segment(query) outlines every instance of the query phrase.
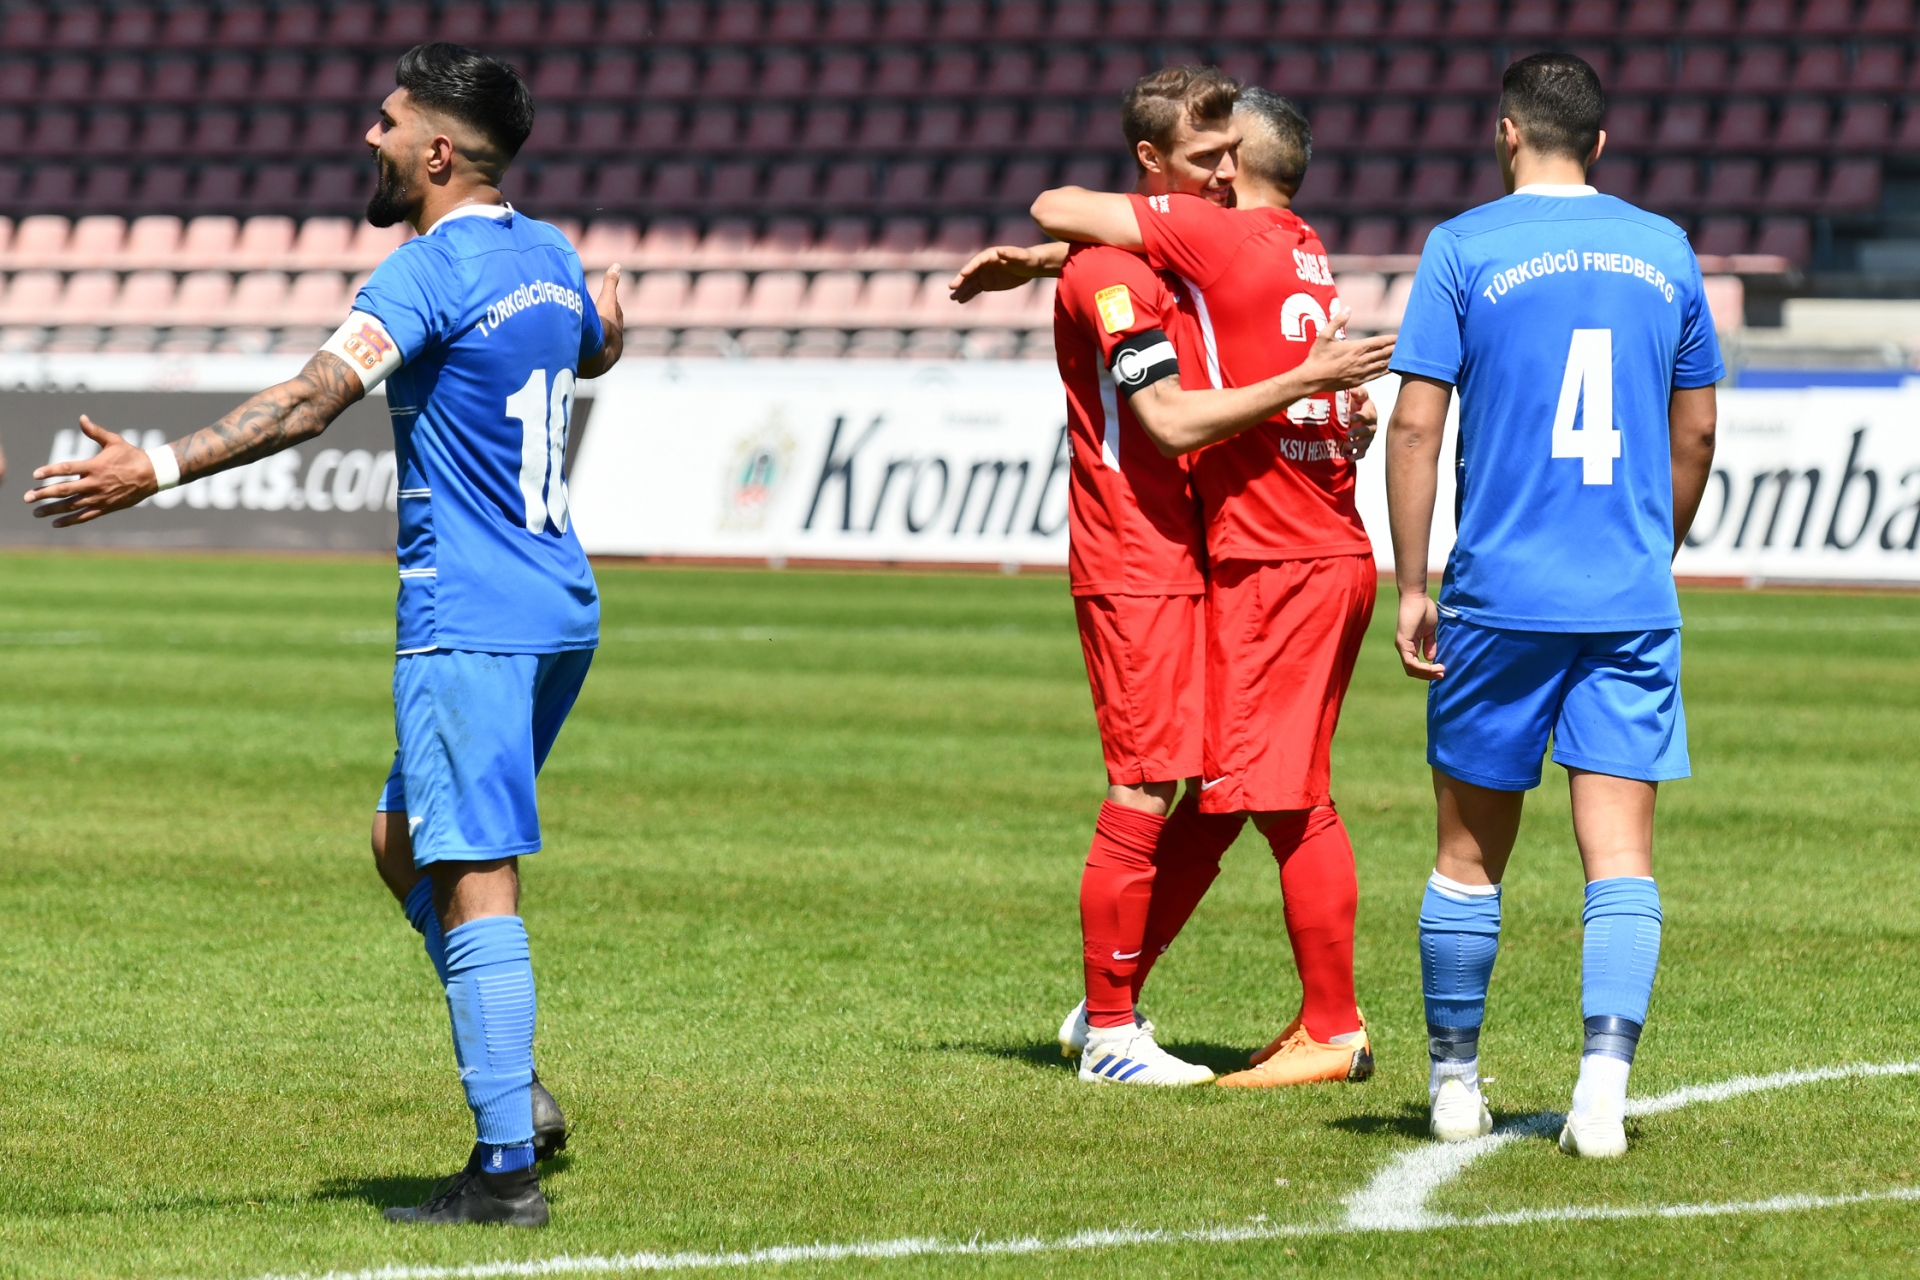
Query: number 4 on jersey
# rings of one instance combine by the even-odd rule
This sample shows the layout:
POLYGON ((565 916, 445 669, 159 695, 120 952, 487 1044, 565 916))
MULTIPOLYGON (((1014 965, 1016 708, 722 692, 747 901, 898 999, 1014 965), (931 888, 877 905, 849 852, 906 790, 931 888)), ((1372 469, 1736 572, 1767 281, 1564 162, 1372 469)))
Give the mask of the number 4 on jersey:
POLYGON ((552 382, 550 395, 544 369, 534 369, 525 385, 505 401, 505 417, 521 422, 523 436, 519 485, 523 497, 525 527, 532 533, 543 533, 549 518, 558 532, 566 533, 568 514, 567 491, 562 473, 575 380, 572 369, 559 369, 552 382))
POLYGON ((1610 329, 1575 329, 1572 337, 1552 430, 1552 458, 1580 458, 1583 463, 1583 485, 1612 485, 1614 460, 1622 455, 1621 437, 1613 425, 1611 337, 1610 329), (1584 403, 1580 429, 1574 426, 1575 416, 1584 403))

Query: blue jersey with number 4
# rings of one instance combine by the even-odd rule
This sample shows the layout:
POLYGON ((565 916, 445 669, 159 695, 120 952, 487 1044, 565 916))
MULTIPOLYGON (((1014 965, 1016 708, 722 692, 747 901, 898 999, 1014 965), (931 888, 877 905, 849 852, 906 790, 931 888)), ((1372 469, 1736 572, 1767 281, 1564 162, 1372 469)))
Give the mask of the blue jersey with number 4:
POLYGON ((601 349, 603 332, 577 254, 559 230, 502 206, 463 206, 390 254, 361 289, 353 305, 384 324, 405 363, 386 381, 399 465, 399 559, 398 649, 402 654, 442 649, 503 653, 545 653, 596 646, 600 611, 595 581, 569 518, 563 466, 578 363, 601 349))
POLYGON ((1615 198, 1572 186, 1555 195, 1517 192, 1436 227, 1425 245, 1392 362, 1392 370, 1455 384, 1459 393, 1462 497, 1458 533, 1441 592, 1442 606, 1480 625, 1521 630, 1588 632, 1653 630, 1681 625, 1670 563, 1674 548, 1668 412, 1671 391, 1710 385, 1725 376, 1697 261, 1680 227, 1615 198))

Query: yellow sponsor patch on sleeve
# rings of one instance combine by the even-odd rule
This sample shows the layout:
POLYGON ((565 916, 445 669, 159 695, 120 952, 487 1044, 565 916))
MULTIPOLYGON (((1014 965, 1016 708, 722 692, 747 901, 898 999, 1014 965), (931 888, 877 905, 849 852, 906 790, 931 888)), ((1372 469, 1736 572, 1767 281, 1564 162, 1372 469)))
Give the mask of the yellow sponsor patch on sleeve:
POLYGON ((1116 285, 1097 291, 1094 297, 1106 332, 1110 334, 1119 333, 1131 328, 1136 321, 1129 291, 1125 285, 1116 285))

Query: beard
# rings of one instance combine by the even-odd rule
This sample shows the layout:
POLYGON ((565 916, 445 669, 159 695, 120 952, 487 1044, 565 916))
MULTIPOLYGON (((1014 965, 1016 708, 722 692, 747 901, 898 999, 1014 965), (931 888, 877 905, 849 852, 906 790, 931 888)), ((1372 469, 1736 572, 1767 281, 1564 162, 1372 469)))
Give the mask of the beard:
POLYGON ((370 224, 379 228, 391 227, 407 218, 415 201, 409 185, 399 172, 384 156, 376 156, 377 178, 376 189, 367 206, 366 217, 370 224))

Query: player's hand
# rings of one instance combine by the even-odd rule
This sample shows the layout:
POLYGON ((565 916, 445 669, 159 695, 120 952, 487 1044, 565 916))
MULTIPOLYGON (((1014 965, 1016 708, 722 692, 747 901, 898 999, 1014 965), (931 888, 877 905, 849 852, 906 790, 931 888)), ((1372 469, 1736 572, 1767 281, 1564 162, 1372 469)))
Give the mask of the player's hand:
POLYGON ((1444 665, 1437 661, 1436 638, 1438 615, 1436 602, 1423 590, 1417 593, 1403 593, 1400 597, 1395 636, 1395 643, 1406 674, 1416 679, 1435 680, 1445 675, 1444 665))
POLYGON ((623 310, 617 293, 622 273, 619 263, 607 268, 599 291, 595 299, 595 305, 603 330, 603 346, 597 356, 582 360, 578 367, 579 376, 586 378, 597 377, 611 369, 620 359, 624 343, 624 323, 623 310))
POLYGON ((965 303, 983 292, 1011 290, 1039 277, 1057 275, 1067 245, 1056 243, 1037 247, 995 246, 978 252, 949 282, 950 296, 956 303, 965 303))
POLYGON ((1361 340, 1349 341, 1339 337, 1351 317, 1350 310, 1342 308, 1319 331, 1315 342, 1299 371, 1315 383, 1315 393, 1355 388, 1386 373, 1395 345, 1395 335, 1387 334, 1361 340))
POLYGON ((1357 460, 1365 456, 1377 435, 1378 425, 1378 409, 1365 388, 1361 387, 1348 391, 1349 424, 1343 447, 1346 457, 1357 460))
POLYGON ((65 527, 96 519, 103 515, 132 506, 159 491, 151 458, 142 450, 82 415, 78 423, 86 436, 101 446, 99 452, 90 458, 41 466, 32 475, 38 486, 25 494, 25 501, 37 505, 33 513, 36 518, 53 518, 54 527, 65 527))

